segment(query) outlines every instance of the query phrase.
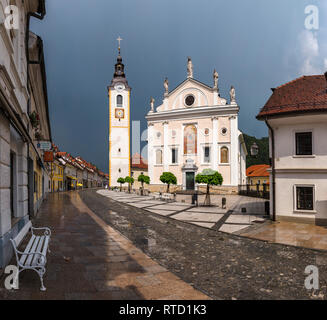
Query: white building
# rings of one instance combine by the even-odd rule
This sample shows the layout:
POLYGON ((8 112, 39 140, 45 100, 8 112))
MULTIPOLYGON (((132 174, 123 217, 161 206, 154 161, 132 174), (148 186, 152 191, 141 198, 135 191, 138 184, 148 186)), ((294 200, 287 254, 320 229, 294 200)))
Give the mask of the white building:
POLYGON ((122 62, 122 58, 120 54, 120 46, 119 49, 119 53, 115 67, 115 72, 111 84, 108 88, 109 102, 109 186, 119 186, 118 178, 122 177, 124 178, 131 175, 130 164, 130 95, 131 89, 128 84, 124 71, 124 65, 122 62))
POLYGON ((42 152, 37 146, 37 138, 41 137, 47 140, 51 140, 50 124, 48 120, 45 72, 41 39, 33 34, 25 27, 29 25, 30 14, 41 19, 45 14, 45 5, 44 0, 14 1, 0 0, 0 268, 4 267, 9 261, 12 255, 12 248, 9 239, 15 236, 32 216, 36 213, 43 198, 48 189, 48 178, 42 158, 42 152), (37 121, 32 121, 32 114, 37 116, 37 121), (28 46, 26 49, 26 39, 28 39, 28 46))
POLYGON ((236 102, 235 95, 235 89, 231 86, 230 97, 230 102, 220 96, 218 82, 218 73, 214 70, 213 79, 213 88, 193 78, 193 67, 191 59, 188 58, 188 77, 174 89, 169 91, 167 78, 164 83, 165 90, 163 103, 154 109, 154 99, 151 99, 151 109, 146 117, 148 124, 148 171, 151 181, 152 189, 162 189, 160 178, 163 172, 172 172, 177 178, 179 188, 190 190, 196 189, 195 176, 205 169, 210 168, 221 173, 224 179, 222 191, 237 193, 238 185, 246 183, 246 149, 242 134, 238 128, 238 119, 239 107, 236 102))
POLYGON ((283 85, 273 90, 273 94, 261 110, 257 118, 266 122, 269 129, 270 151, 272 170, 270 178, 271 184, 271 215, 278 220, 285 220, 311 223, 316 224, 326 224, 327 220, 327 93, 327 72, 325 75, 309 76, 304 76, 283 85))

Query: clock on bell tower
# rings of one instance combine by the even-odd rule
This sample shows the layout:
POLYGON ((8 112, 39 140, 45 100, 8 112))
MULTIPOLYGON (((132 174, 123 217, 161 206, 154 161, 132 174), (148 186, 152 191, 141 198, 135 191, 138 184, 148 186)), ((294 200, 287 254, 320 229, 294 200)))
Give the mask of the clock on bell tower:
POLYGON ((108 86, 109 104, 109 186, 119 186, 118 178, 123 177, 130 176, 130 94, 131 90, 126 79, 124 70, 124 66, 120 52, 120 41, 123 39, 117 38, 119 42, 117 61, 115 65, 115 71, 110 86, 108 86))

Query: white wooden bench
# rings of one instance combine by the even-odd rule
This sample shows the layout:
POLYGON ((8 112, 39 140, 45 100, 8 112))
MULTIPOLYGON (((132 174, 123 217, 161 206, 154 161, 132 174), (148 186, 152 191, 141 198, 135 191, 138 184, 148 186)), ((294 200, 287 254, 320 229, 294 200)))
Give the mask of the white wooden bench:
POLYGON ((162 200, 168 201, 172 201, 174 200, 174 196, 172 194, 168 193, 163 193, 161 197, 162 200))
POLYGON ((43 277, 46 271, 45 266, 47 261, 46 256, 47 252, 50 252, 49 247, 49 243, 51 235, 51 230, 48 228, 34 228, 30 220, 22 229, 14 239, 10 239, 13 246, 16 257, 18 272, 19 273, 24 270, 33 270, 37 272, 40 278, 41 282, 41 286, 40 290, 45 291, 46 289, 43 283, 43 277), (24 252, 18 250, 17 248, 20 244, 27 234, 30 229, 31 231, 31 236, 25 249, 24 252), (43 235, 35 235, 34 231, 38 232, 43 231, 43 235))

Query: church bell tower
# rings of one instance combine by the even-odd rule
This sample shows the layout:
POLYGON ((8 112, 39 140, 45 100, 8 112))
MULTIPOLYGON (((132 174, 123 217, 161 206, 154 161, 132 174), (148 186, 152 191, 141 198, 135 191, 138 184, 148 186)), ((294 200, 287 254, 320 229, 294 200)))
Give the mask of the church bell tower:
POLYGON ((115 71, 110 86, 108 86, 109 106, 109 186, 117 186, 121 185, 117 181, 118 178, 123 177, 130 176, 130 95, 131 89, 128 85, 126 78, 122 61, 120 46, 120 41, 122 40, 119 36, 118 40, 119 44, 117 61, 115 65, 115 71))

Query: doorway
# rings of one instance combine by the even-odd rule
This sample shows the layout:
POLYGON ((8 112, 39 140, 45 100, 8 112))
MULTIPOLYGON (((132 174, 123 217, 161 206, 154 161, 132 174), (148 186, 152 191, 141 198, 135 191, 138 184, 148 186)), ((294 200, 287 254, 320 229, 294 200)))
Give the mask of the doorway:
POLYGON ((193 172, 186 172, 186 190, 194 190, 195 188, 195 173, 193 172))

